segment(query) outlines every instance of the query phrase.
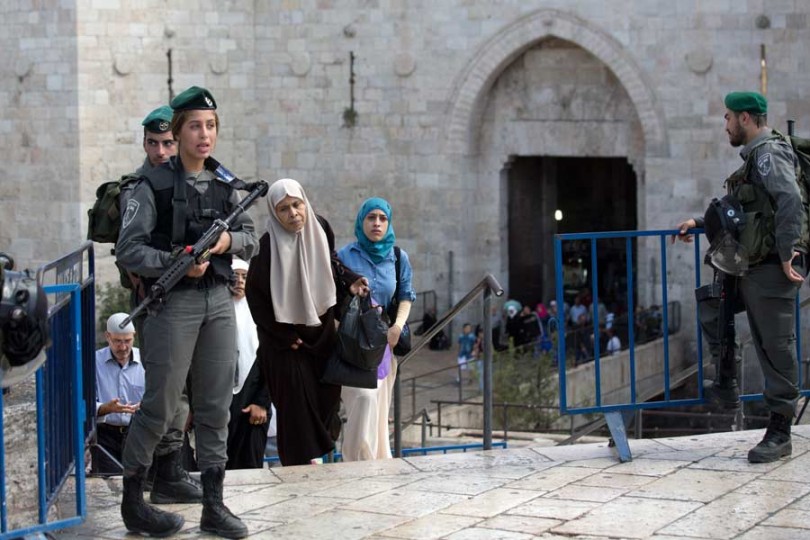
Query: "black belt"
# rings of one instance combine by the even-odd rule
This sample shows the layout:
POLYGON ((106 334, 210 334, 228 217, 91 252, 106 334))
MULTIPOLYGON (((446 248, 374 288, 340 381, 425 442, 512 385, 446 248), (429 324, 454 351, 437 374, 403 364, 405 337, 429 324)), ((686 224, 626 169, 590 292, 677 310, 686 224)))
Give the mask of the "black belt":
POLYGON ((113 432, 123 434, 127 434, 129 427, 128 425, 114 425, 106 423, 99 423, 96 427, 100 430, 113 432))
MULTIPOLYGON (((808 255, 801 252, 798 253, 792 264, 797 265, 807 270, 809 261, 810 263, 810 258, 808 255)), ((777 264, 781 266, 782 262, 778 254, 772 253, 766 256, 761 262, 760 264, 777 264)))

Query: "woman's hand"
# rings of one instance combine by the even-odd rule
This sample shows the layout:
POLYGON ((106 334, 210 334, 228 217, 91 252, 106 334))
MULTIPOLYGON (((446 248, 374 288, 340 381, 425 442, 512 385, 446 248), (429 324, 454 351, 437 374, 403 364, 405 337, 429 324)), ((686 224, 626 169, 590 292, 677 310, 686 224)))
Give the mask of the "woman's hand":
POLYGON ((349 290, 352 295, 364 297, 368 294, 370 290, 368 285, 368 281, 366 277, 362 277, 350 285, 349 290))
POLYGON ((267 422, 267 409, 255 404, 251 404, 247 407, 242 409, 242 412, 250 415, 249 420, 251 425, 259 425, 267 422))
POLYGON ((222 254, 227 252, 231 245, 231 234, 227 231, 223 231, 220 235, 215 245, 209 250, 211 254, 222 254))
POLYGON ((392 324, 389 328, 387 335, 387 340, 389 345, 392 349, 395 347, 399 340, 402 330, 403 329, 396 324, 392 324))
POLYGON ((300 338, 296 338, 296 340, 291 344, 290 348, 293 350, 298 350, 299 346, 303 343, 301 339, 300 338))

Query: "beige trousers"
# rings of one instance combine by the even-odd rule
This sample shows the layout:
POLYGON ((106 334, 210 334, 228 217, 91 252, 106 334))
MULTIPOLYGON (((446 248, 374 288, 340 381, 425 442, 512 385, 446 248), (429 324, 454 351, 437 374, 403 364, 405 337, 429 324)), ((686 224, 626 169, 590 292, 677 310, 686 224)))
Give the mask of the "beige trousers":
POLYGON ((377 380, 377 389, 368 389, 342 386, 341 396, 347 416, 341 452, 344 461, 357 461, 392 458, 390 439, 388 417, 397 370, 397 360, 392 355, 392 364, 390 372, 385 379, 377 380))

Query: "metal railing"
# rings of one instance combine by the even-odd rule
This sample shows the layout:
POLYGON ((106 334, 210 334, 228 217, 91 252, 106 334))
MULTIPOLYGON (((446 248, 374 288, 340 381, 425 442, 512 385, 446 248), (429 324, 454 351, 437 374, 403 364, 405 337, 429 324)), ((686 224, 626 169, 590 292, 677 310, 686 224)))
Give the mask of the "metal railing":
POLYGON ((484 424, 483 428, 484 436, 483 447, 486 451, 492 448, 492 357, 493 351, 490 312, 492 295, 499 296, 503 295, 503 289, 492 274, 488 274, 461 299, 428 330, 422 335, 420 340, 414 343, 412 350, 399 360, 399 369, 395 380, 393 401, 394 405, 394 456, 399 458, 403 456, 402 441, 402 432, 403 428, 401 400, 401 382, 400 378, 401 368, 423 348, 429 343, 432 338, 450 324, 454 318, 476 300, 479 296, 483 294, 484 365, 484 424))
MULTIPOLYGON (((621 231, 594 233, 560 234, 554 238, 557 303, 562 306, 563 300, 562 244, 567 241, 583 242, 590 247, 590 273, 592 301, 592 320, 599 320, 599 276, 597 246, 599 240, 623 239, 625 244, 625 263, 628 324, 629 399, 608 403, 603 400, 601 385, 601 357, 599 340, 594 340, 594 404, 574 407, 568 401, 566 381, 565 334, 561 334, 558 340, 560 399, 560 411, 565 414, 603 413, 622 461, 632 459, 627 444, 625 424, 628 416, 639 410, 680 406, 703 405, 705 401, 702 383, 703 377, 703 351, 700 325, 696 324, 697 352, 697 362, 690 365, 682 364, 671 370, 668 332, 663 336, 662 349, 663 354, 662 365, 663 384, 659 389, 664 398, 650 403, 642 396, 650 389, 637 388, 638 383, 636 367, 634 324, 634 291, 636 286, 634 244, 636 240, 644 239, 658 245, 657 254, 658 266, 657 277, 661 282, 654 285, 660 288, 660 305, 669 305, 668 297, 667 239, 681 233, 677 230, 656 230, 652 231, 621 231), (697 394, 694 398, 674 399, 670 391, 684 378, 697 376, 697 394)), ((695 237, 694 247, 695 287, 701 287, 701 267, 700 228, 687 231, 695 237)), ((801 320, 801 306, 797 292, 795 314, 795 329, 797 358, 802 359, 801 320)), ((803 362, 798 362, 799 394, 807 398, 810 394, 803 376, 803 362)), ((759 400, 764 396, 760 393, 740 396, 743 401, 759 400)), ((662 328, 669 328, 669 310, 663 310, 662 315, 662 328)), ((695 320, 700 321, 699 305, 695 303, 695 320)), ((650 245, 651 261, 656 259, 655 251, 650 245)), ((562 326, 562 313, 558 317, 558 324, 562 326)), ((651 269, 655 269, 656 264, 652 262, 651 269)))
MULTIPOLYGON (((562 243, 587 241, 590 245, 590 272, 592 304, 592 320, 600 320, 599 307, 599 278, 597 241, 623 239, 625 243, 625 266, 629 372, 629 402, 608 404, 603 403, 601 377, 602 353, 599 340, 594 340, 593 350, 594 366, 594 405, 576 407, 568 402, 566 382, 566 344, 565 335, 561 333, 558 343, 560 394, 560 408, 562 413, 601 413, 639 408, 659 408, 677 405, 697 405, 703 402, 702 392, 696 399, 672 400, 670 393, 672 385, 670 370, 669 331, 663 334, 663 400, 652 402, 640 400, 637 385, 635 348, 636 342, 634 313, 635 309, 634 289, 636 281, 633 242, 638 239, 645 238, 658 243, 658 251, 661 298, 656 304, 669 306, 667 278, 668 274, 666 250, 668 238, 680 232, 676 230, 656 230, 652 231, 619 231, 591 233, 557 234, 554 239, 557 304, 563 306, 563 294, 562 243)), ((696 286, 700 286, 700 236, 695 234, 694 253, 696 272, 696 286)), ((661 311, 661 328, 670 329, 670 309, 661 311)), ((702 361, 697 363, 697 378, 702 381, 702 361)), ((562 313, 558 313, 558 324, 561 328, 564 323, 562 313)))
MULTIPOLYGON (((39 534, 81 524, 87 515, 84 468, 84 450, 85 436, 94 415, 87 415, 87 410, 94 410, 95 388, 87 384, 88 364, 92 365, 94 336, 94 259, 92 243, 88 241, 77 250, 40 268, 37 273, 37 280, 44 288, 49 297, 49 321, 51 344, 46 350, 47 359, 36 375, 37 491, 38 515, 37 524, 9 531, 6 500, 6 455, 2 417, 3 402, 0 394, 0 491, 3 495, 0 510, 0 540, 7 540, 39 534), (69 483, 72 474, 75 490, 75 516, 48 522, 49 511, 69 483), (88 396, 93 400, 88 404, 88 396)), ((89 372, 94 378, 94 369, 90 368, 89 372)))
MULTIPOLYGON (((501 423, 502 440, 507 442, 509 431, 509 418, 508 414, 510 409, 517 410, 527 410, 550 411, 557 413, 560 409, 555 406, 501 402, 492 404, 493 411, 499 407, 502 411, 501 423)), ((430 436, 433 436, 433 428, 435 427, 437 431, 436 436, 441 438, 442 429, 452 429, 452 426, 442 424, 442 407, 449 405, 457 406, 462 405, 480 406, 481 402, 469 401, 431 400, 437 407, 436 422, 429 425, 430 436)), ((573 433, 574 429, 573 416, 571 418, 569 433, 573 433)))

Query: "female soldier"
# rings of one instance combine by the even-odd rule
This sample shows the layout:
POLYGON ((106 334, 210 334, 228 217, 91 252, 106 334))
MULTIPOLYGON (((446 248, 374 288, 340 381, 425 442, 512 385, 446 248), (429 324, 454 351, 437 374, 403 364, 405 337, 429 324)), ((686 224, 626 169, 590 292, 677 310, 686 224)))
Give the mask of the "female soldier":
MULTIPOLYGON (((221 503, 227 451, 228 420, 236 362, 236 335, 234 309, 227 285, 231 275, 231 254, 249 259, 257 243, 251 219, 243 212, 230 230, 222 233, 210 252, 211 260, 192 266, 180 283, 168 293, 160 309, 149 314, 144 322, 144 346, 142 356, 146 373, 145 392, 139 412, 133 416, 123 456, 124 490, 121 512, 128 531, 156 536, 168 536, 183 527, 183 517, 157 509, 143 502, 144 473, 150 465, 154 449, 172 419, 189 373, 196 429, 197 455, 203 486, 203 507, 200 528, 232 539, 247 536, 247 527, 221 503)), ((214 97, 205 89, 192 87, 177 96, 170 105, 173 109, 172 130, 178 145, 178 156, 144 174, 128 200, 116 249, 118 261, 126 270, 140 274, 148 287, 172 263, 172 250, 177 245, 194 244, 216 219, 227 216, 238 201, 238 195, 229 183, 212 172, 209 159, 216 146, 219 124, 214 97)))
POLYGON ((399 302, 396 317, 389 328, 386 354, 378 370, 378 384, 376 389, 343 387, 341 395, 347 415, 342 450, 343 460, 348 461, 390 458, 391 454, 389 438, 388 415, 397 368, 397 362, 391 351, 398 342, 403 326, 407 321, 415 294, 412 287, 412 271, 407 253, 400 249, 400 276, 396 275, 395 235, 391 220, 392 211, 388 202, 380 198, 370 198, 363 203, 357 215, 355 223, 355 234, 357 241, 346 246, 339 251, 338 256, 347 267, 367 277, 372 296, 386 311, 394 299, 399 302), (399 286, 398 298, 393 298, 398 282, 399 286))
POLYGON ((367 281, 343 267, 334 252, 334 235, 328 221, 316 215, 299 183, 291 179, 282 179, 271 185, 268 194, 269 216, 265 233, 259 241, 260 252, 251 263, 246 284, 248 304, 258 329, 259 345, 257 357, 263 369, 277 413, 278 451, 283 466, 316 462, 325 454, 334 449, 334 441, 340 432, 339 405, 341 387, 320 382, 326 363, 336 346, 335 308, 339 295, 367 293, 367 281))

